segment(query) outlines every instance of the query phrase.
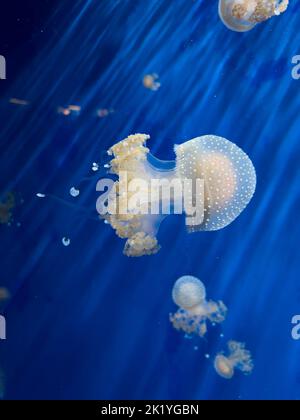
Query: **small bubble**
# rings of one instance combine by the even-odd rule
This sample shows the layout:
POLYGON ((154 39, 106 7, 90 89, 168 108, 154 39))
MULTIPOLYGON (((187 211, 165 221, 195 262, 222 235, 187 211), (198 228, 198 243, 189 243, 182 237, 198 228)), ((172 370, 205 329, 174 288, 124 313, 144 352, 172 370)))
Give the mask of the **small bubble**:
POLYGON ((46 196, 47 195, 40 193, 38 193, 35 195, 39 198, 45 198, 46 196))
POLYGON ((210 359, 210 355, 209 354, 205 354, 205 358, 208 359, 210 359))

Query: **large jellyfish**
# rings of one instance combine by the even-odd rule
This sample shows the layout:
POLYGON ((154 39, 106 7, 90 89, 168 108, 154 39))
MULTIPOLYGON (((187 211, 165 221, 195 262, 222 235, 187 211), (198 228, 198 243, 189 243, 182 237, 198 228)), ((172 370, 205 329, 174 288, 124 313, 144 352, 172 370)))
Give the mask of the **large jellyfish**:
POLYGON ((245 32, 250 30, 255 27, 255 25, 269 19, 274 16, 278 16, 287 10, 289 4, 289 0, 219 0, 219 14, 222 21, 226 27, 234 31, 241 32, 245 32))
POLYGON ((173 300, 180 309, 174 314, 170 314, 170 320, 174 328, 184 332, 189 335, 197 335, 201 337, 205 336, 207 332, 207 320, 213 323, 221 323, 226 319, 227 309, 223 302, 206 301, 206 290, 204 285, 198 278, 191 276, 184 276, 177 280, 173 288, 172 294, 173 300))
POLYGON ((215 369, 218 374, 222 377, 226 379, 231 379, 234 375, 235 368, 241 371, 248 376, 252 371, 254 367, 251 355, 249 351, 245 349, 245 344, 234 341, 228 341, 228 355, 226 356, 222 353, 218 354, 215 359, 214 364, 215 369))
MULTIPOLYGON (((186 224, 188 232, 203 231, 214 231, 224 228, 235 220, 249 203, 255 191, 256 185, 256 174, 252 162, 244 152, 233 143, 223 138, 212 135, 207 135, 193 139, 175 147, 176 161, 161 161, 152 156, 145 142, 151 137, 141 134, 135 134, 118 143, 109 150, 108 154, 113 157, 110 163, 110 173, 117 175, 118 179, 107 194, 102 194, 97 203, 97 209, 99 213, 113 228, 119 237, 127 240, 124 250, 125 256, 139 256, 155 254, 160 248, 156 237, 160 224, 168 214, 184 214, 186 218, 186 224)), ((98 185, 97 190, 103 192, 106 188, 98 185)))

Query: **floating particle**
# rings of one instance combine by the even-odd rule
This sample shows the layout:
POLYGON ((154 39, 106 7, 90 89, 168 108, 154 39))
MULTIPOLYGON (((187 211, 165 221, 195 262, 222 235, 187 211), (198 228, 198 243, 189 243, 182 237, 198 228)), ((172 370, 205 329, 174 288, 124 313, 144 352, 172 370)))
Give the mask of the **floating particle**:
POLYGON ((62 244, 66 247, 68 247, 70 245, 71 241, 69 238, 65 237, 62 239, 62 244))
POLYGON ((4 197, 0 199, 0 224, 5 224, 9 226, 11 225, 13 214, 12 212, 16 205, 16 198, 14 193, 13 192, 9 192, 5 194, 4 193, 4 197))
POLYGON ((39 198, 45 198, 46 196, 47 195, 40 193, 38 193, 35 195, 39 198))
POLYGON ((16 98, 12 98, 8 101, 12 104, 20 106, 25 106, 29 105, 29 102, 26 100, 16 98))
POLYGON ((210 355, 209 354, 205 354, 205 358, 208 359, 210 359, 210 355))
MULTIPOLYGON (((166 171, 166 167, 170 168, 170 162, 166 162, 156 159, 146 147, 146 143, 150 136, 143 134, 135 134, 116 144, 108 150, 108 155, 112 157, 110 164, 110 172, 120 178, 115 182, 115 188, 109 196, 109 206, 105 209, 112 208, 117 209, 113 214, 107 213, 107 219, 120 238, 127 239, 124 249, 125 255, 135 257, 156 254, 160 248, 157 238, 159 227, 162 221, 170 214, 171 208, 176 209, 177 214, 185 213, 187 229, 189 233, 201 231, 216 231, 224 228, 233 222, 242 212, 253 197, 256 187, 256 174, 254 166, 249 158, 238 146, 224 138, 212 135, 202 136, 188 141, 175 147, 176 160, 172 163, 174 168, 166 171), (176 192, 170 200, 170 194, 152 194, 153 188, 152 183, 153 179, 166 184, 170 192, 176 184, 176 192), (140 180, 140 192, 132 197, 130 190, 131 181, 140 180), (127 217, 120 211, 118 209, 126 209, 127 217), (187 180, 191 182, 195 187, 186 185, 187 180), (188 191, 188 200, 183 192, 188 191), (122 190, 121 194, 117 192, 120 186, 122 190), (123 177, 125 171, 128 177, 123 177), (190 203, 196 203, 191 208, 190 203)), ((106 218, 106 213, 100 215, 106 218)))
POLYGON ((92 164, 92 171, 97 172, 99 169, 99 164, 95 162, 92 164))
POLYGON ((73 186, 70 190, 70 195, 73 197, 78 197, 80 195, 80 191, 74 187, 73 186))
POLYGON ((245 32, 253 29, 256 25, 269 19, 274 16, 278 16, 286 11, 289 4, 289 0, 219 0, 219 15, 222 21, 227 28, 233 31, 240 32, 245 32))
POLYGON ((226 319, 227 309, 223 302, 206 301, 206 290, 204 285, 200 280, 195 277, 189 276, 184 276, 177 280, 173 288, 172 295, 174 303, 179 307, 178 311, 174 314, 170 314, 170 320, 174 328, 179 331, 182 331, 190 335, 197 335, 201 337, 205 336, 207 332, 207 323, 208 319, 212 323, 221 323, 226 319))
POLYGON ((3 287, 1 287, 0 290, 0 302, 2 302, 8 300, 10 297, 10 293, 8 289, 3 287))
POLYGON ((69 116, 71 113, 71 111, 67 108, 61 107, 57 107, 59 108, 57 110, 58 114, 65 116, 69 116))
POLYGON ((160 82, 158 82, 159 77, 158 75, 154 73, 155 74, 148 74, 144 76, 143 80, 143 84, 145 88, 153 91, 157 91, 161 86, 160 82))
POLYGON ((110 114, 114 113, 114 110, 112 109, 101 108, 96 111, 96 115, 100 118, 104 118, 109 116, 110 114))

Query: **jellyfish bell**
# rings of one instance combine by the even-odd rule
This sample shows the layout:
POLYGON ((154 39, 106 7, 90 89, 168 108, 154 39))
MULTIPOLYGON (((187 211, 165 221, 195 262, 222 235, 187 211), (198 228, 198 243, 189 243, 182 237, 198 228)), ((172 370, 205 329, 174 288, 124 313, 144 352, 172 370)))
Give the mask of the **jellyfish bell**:
POLYGON ((161 161, 152 155, 146 145, 149 135, 137 134, 129 137, 110 148, 108 152, 112 159, 109 166, 110 172, 119 178, 115 183, 108 196, 109 206, 99 206, 110 210, 105 213, 99 212, 113 228, 119 237, 127 239, 125 246, 124 253, 129 256, 139 256, 155 254, 160 248, 156 237, 161 223, 172 211, 176 214, 185 213, 187 232, 206 231, 213 231, 221 229, 233 222, 247 206, 255 192, 256 184, 256 174, 252 163, 248 156, 237 146, 224 138, 212 135, 195 138, 175 147, 176 161, 161 161))
POLYGON ((218 355, 215 360, 214 363, 214 367, 216 371, 222 378, 227 379, 231 379, 234 375, 234 370, 233 366, 231 362, 228 358, 223 355, 218 355))
POLYGON ((219 15, 222 21, 227 28, 233 31, 240 32, 245 32, 254 28, 257 24, 269 19, 274 16, 277 16, 286 11, 289 4, 289 0, 219 0, 219 15))

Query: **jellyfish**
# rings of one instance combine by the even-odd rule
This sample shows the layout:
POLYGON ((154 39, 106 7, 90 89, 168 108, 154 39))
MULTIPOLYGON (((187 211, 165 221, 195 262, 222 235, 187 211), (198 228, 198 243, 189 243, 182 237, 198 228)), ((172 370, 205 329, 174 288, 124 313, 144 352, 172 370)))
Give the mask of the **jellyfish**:
POLYGON ((154 73, 155 74, 148 74, 144 76, 143 80, 143 84, 145 88, 153 91, 157 91, 161 86, 160 82, 158 81, 159 77, 158 75, 154 73))
POLYGON ((9 290, 3 287, 0 287, 0 302, 2 302, 6 301, 10 298, 10 294, 9 290))
POLYGON ((16 204, 16 200, 15 196, 13 192, 9 192, 5 194, 5 198, 0 199, 0 224, 5 224, 9 225, 11 223, 12 219, 13 216, 12 211, 16 204))
POLYGON ((289 4, 289 0, 219 0, 219 16, 226 27, 234 31, 241 32, 245 32, 254 28, 257 24, 269 19, 274 16, 278 16, 286 11, 289 4))
POLYGON ((226 356, 222 353, 218 354, 215 359, 214 363, 214 367, 216 371, 222 378, 227 379, 231 379, 234 375, 235 368, 241 371, 246 375, 250 375, 254 367, 251 355, 249 351, 245 349, 245 344, 234 341, 228 341, 228 355, 226 356))
POLYGON ((174 314, 170 314, 170 320, 176 330, 183 331, 189 335, 195 335, 203 337, 207 334, 207 320, 214 324, 221 323, 226 319, 227 309, 223 302, 206 301, 206 289, 203 283, 198 278, 191 276, 184 276, 177 280, 173 288, 172 295, 173 301, 180 309, 174 314))
POLYGON ((187 232, 210 231, 217 231, 232 223, 248 205, 255 191, 256 185, 256 172, 250 159, 238 146, 222 137, 207 135, 193 139, 175 147, 176 161, 162 161, 154 157, 145 145, 150 136, 142 134, 136 134, 129 137, 110 148, 108 154, 113 157, 109 164, 109 172, 119 178, 108 188, 104 180, 100 180, 96 190, 103 192, 97 203, 97 211, 115 231, 120 238, 127 240, 124 249, 124 254, 133 257, 156 254, 160 248, 157 237, 160 224, 170 214, 185 214, 187 232), (110 191, 105 193, 105 187, 110 191))

